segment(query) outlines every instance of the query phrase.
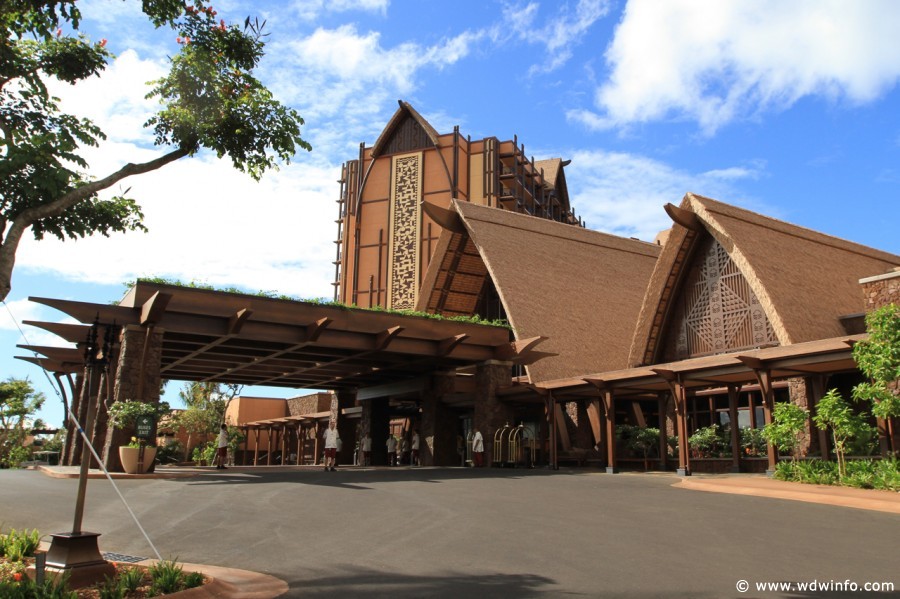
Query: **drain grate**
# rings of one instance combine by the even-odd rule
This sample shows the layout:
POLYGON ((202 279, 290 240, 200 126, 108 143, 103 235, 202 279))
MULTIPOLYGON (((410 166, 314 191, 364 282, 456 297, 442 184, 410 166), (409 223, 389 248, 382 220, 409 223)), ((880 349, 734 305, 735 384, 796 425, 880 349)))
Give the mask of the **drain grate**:
POLYGON ((116 553, 108 552, 102 552, 102 557, 106 560, 115 562, 136 563, 146 560, 147 558, 143 557, 133 556, 116 553))

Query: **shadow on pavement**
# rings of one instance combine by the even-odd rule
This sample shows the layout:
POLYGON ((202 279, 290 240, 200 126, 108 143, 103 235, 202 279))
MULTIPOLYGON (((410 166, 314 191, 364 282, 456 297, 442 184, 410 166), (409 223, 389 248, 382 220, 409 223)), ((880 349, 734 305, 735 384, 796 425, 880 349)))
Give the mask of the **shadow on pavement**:
POLYGON ((302 579, 288 580, 290 588, 287 597, 335 596, 342 597, 445 597, 449 598, 470 597, 518 597, 559 596, 560 590, 551 588, 558 582, 549 578, 533 574, 471 574, 448 572, 436 575, 421 576, 400 574, 362 568, 348 568, 345 572, 317 575, 312 573, 302 579))
POLYGON ((437 483, 450 480, 497 478, 516 479, 538 476, 577 474, 580 472, 560 470, 555 471, 544 468, 526 469, 486 468, 482 469, 446 468, 367 468, 350 467, 339 468, 334 472, 325 472, 318 468, 280 468, 276 470, 256 470, 252 468, 235 468, 224 471, 211 470, 207 472, 199 472, 196 476, 188 478, 173 478, 172 482, 190 485, 224 485, 290 483, 346 488, 367 489, 367 484, 376 483, 415 481, 437 483))

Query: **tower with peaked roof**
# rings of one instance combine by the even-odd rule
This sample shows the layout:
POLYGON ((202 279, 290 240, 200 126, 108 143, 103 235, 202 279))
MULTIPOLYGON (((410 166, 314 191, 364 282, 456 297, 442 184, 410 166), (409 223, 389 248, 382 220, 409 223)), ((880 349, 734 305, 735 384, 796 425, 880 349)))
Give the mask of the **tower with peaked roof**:
MULTIPOLYGON (((416 309, 425 274, 434 255, 441 229, 429 213, 431 206, 447 210, 452 200, 493 207, 577 226, 583 225, 570 207, 564 170, 568 162, 558 158, 539 160, 529 157, 516 136, 506 142, 492 136, 477 140, 462 136, 457 125, 450 134, 439 134, 408 102, 400 101, 398 109, 373 145, 360 144, 359 157, 343 164, 340 182, 339 212, 335 272, 335 300, 346 304, 404 310, 416 309)), ((472 313, 491 318, 501 316, 499 303, 489 281, 472 290, 472 313)))

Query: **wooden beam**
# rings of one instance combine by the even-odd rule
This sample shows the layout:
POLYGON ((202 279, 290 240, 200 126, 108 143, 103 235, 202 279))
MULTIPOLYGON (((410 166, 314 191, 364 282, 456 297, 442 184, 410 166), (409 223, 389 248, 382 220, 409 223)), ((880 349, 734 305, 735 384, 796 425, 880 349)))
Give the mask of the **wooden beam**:
POLYGON ((459 214, 455 211, 443 208, 423 200, 421 204, 423 210, 436 224, 449 231, 462 234, 467 232, 466 228, 459 214))
POLYGON ((695 213, 691 211, 680 208, 668 202, 663 208, 673 221, 691 231, 702 231, 703 225, 695 213))
POLYGON ((306 325, 306 342, 316 342, 322 333, 333 321, 333 319, 327 317, 323 317, 310 324, 306 325))
POLYGON ((239 310, 229 318, 227 328, 227 336, 235 335, 239 334, 246 320, 252 315, 252 311, 247 308, 239 310))
POLYGON ((173 296, 170 294, 157 291, 141 306, 140 324, 144 326, 151 325, 155 325, 162 317, 165 312, 168 305, 173 296))
POLYGON ((376 351, 385 350, 404 328, 400 326, 395 326, 378 333, 375 339, 374 348, 376 351))
POLYGON ((442 340, 438 343, 438 347, 437 356, 447 356, 463 341, 469 336, 465 334, 459 334, 452 337, 446 338, 442 340))

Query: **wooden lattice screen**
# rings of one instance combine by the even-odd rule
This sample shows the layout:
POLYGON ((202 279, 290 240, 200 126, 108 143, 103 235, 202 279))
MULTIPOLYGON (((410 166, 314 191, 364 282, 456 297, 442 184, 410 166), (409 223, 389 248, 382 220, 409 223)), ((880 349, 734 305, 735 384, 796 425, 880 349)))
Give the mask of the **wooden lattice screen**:
POLYGON ((663 361, 675 361, 688 358, 734 351, 778 343, 765 311, 745 278, 723 247, 711 236, 699 247, 681 288, 680 297, 670 320, 669 334, 662 356, 663 361))

